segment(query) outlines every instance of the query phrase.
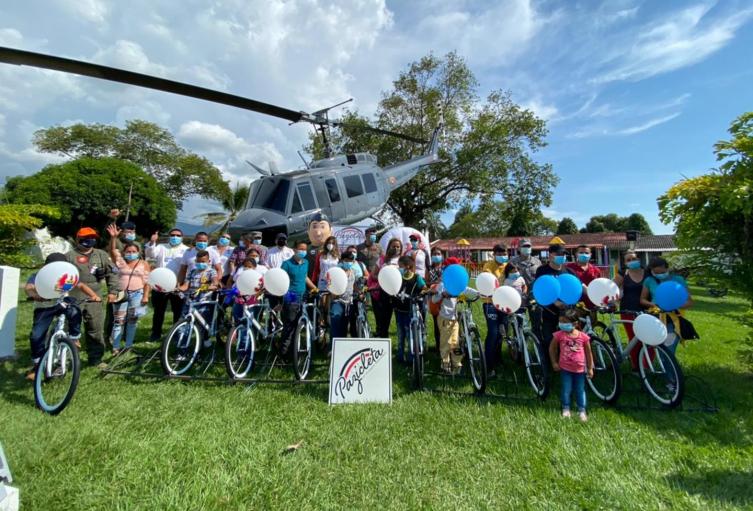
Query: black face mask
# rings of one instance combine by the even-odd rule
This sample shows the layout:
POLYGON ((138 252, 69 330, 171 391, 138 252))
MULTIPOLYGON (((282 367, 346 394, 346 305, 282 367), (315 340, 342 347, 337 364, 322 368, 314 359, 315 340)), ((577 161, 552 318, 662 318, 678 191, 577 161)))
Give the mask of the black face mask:
POLYGON ((96 244, 96 240, 92 238, 87 238, 79 240, 79 246, 87 250, 93 248, 96 244))
POLYGON ((286 244, 286 240, 284 239, 280 239, 279 241, 278 239, 276 243, 278 247, 284 247, 286 244))

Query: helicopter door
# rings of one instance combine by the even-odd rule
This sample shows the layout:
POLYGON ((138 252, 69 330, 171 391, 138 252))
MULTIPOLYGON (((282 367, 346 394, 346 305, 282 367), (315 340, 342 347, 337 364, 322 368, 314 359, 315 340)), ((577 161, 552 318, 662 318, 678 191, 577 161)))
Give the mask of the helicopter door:
POLYGON ((311 185, 307 180, 302 182, 298 182, 293 197, 290 213, 290 221, 294 231, 306 231, 308 227, 308 221, 312 211, 317 209, 317 205, 311 185))
POLYGON ((331 221, 334 223, 338 223, 346 217, 345 206, 342 193, 336 178, 327 178, 324 182, 326 187, 327 193, 329 199, 331 212, 331 221))

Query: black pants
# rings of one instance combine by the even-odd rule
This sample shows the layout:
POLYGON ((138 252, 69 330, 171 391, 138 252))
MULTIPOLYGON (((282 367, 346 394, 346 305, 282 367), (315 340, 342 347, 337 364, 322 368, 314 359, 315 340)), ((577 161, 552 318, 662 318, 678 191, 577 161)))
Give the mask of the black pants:
POLYGON ((348 317, 349 333, 350 337, 354 338, 358 338, 358 330, 357 325, 359 302, 355 299, 350 306, 348 312, 348 317))
POLYGON ((392 319, 393 311, 393 305, 389 296, 388 297, 383 291, 379 300, 372 300, 372 305, 374 312, 376 324, 376 333, 378 338, 389 338, 389 330, 392 319))
POLYGON ((438 315, 432 315, 433 319, 433 329, 436 348, 437 353, 439 353, 440 349, 440 334, 438 320, 438 315))
POLYGON ((283 328, 281 336, 281 342, 279 352, 282 358, 288 362, 291 358, 291 349, 295 332, 300 314, 302 304, 293 302, 294 303, 283 303, 281 318, 283 322, 283 328))
POLYGON ((166 310, 169 303, 171 308, 173 324, 177 322, 181 315, 183 305, 183 301, 177 293, 164 293, 157 291, 153 291, 151 297, 152 300, 153 314, 152 326, 150 340, 155 341, 162 339, 162 331, 166 310))
POLYGON ((541 316, 540 330, 541 334, 539 337, 540 345, 540 355, 542 359, 542 363, 546 374, 551 374, 551 362, 549 356, 549 348, 553 338, 554 333, 559 330, 559 315, 555 314, 548 310, 543 310, 541 316))

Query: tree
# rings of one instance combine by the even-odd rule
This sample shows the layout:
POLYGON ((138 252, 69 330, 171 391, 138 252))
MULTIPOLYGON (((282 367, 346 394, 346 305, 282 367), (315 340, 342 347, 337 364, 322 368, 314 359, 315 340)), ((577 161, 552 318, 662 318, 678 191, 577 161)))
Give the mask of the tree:
POLYGON ((556 230, 556 234, 575 234, 579 232, 577 226, 573 220, 568 217, 564 217, 559 223, 556 230))
POLYGON ((643 215, 639 213, 634 213, 627 217, 624 221, 623 225, 625 231, 633 230, 637 231, 641 234, 645 235, 649 235, 653 234, 652 230, 649 225, 647 221, 643 215))
POLYGON ((34 265, 32 257, 25 252, 33 243, 27 236, 28 231, 41 227, 45 218, 58 218, 60 214, 58 208, 37 204, 0 204, 0 244, 4 248, 0 253, 0 265, 27 267, 34 265))
POLYGON ((719 168, 700 176, 685 179, 675 184, 664 194, 658 198, 661 220, 665 223, 674 223, 677 235, 676 241, 698 272, 717 279, 729 287, 738 290, 753 302, 753 198, 753 112, 748 112, 737 118, 730 127, 731 140, 717 142, 713 147, 717 161, 722 162, 719 168))
POLYGON ((651 235, 652 231, 648 223, 643 215, 638 213, 634 213, 627 217, 621 217, 614 213, 604 215, 592 216, 584 228, 580 232, 592 233, 595 232, 624 232, 630 230, 635 230, 644 235, 651 235))
POLYGON ((129 186, 133 185, 130 213, 130 217, 136 224, 139 232, 146 235, 159 230, 172 227, 176 219, 176 206, 154 178, 132 163, 112 158, 91 158, 85 157, 57 165, 49 165, 36 174, 26 177, 13 177, 8 180, 6 186, 6 199, 15 204, 31 204, 54 205, 59 209, 59 215, 54 216, 44 215, 46 223, 54 235, 71 236, 80 227, 86 225, 102 230, 111 221, 110 212, 112 208, 127 209, 129 186))
POLYGON ((154 177, 179 208, 188 196, 197 195, 210 199, 223 200, 230 192, 228 184, 224 181, 220 170, 205 158, 189 151, 179 145, 169 131, 153 123, 140 120, 126 121, 125 128, 99 124, 76 124, 69 126, 57 126, 39 130, 34 134, 33 143, 39 151, 63 155, 73 159, 84 157, 93 158, 110 157, 132 162, 154 177))
POLYGON ((235 189, 222 199, 221 204, 224 211, 206 213, 196 216, 203 219, 203 225, 208 227, 220 224, 216 232, 225 232, 228 226, 246 206, 248 199, 250 188, 248 185, 243 185, 236 183, 235 189))
MULTIPOLYGON (((374 126, 426 139, 441 121, 443 126, 440 148, 441 161, 415 177, 391 194, 388 205, 408 225, 416 225, 423 219, 463 202, 502 200, 532 214, 551 202, 552 191, 558 180, 550 165, 536 163, 531 155, 545 145, 544 139, 547 133, 545 122, 513 102, 508 92, 492 91, 482 102, 477 95, 477 81, 464 60, 455 53, 450 53, 441 58, 431 54, 409 65, 393 83, 393 89, 384 93, 378 107, 374 126)), ((343 117, 345 126, 333 131, 330 138, 335 149, 344 152, 367 151, 376 154, 381 165, 387 165, 413 157, 420 149, 414 143, 357 129, 358 125, 367 125, 367 119, 354 112, 347 112, 343 117)), ((311 143, 306 149, 316 157, 323 156, 322 143, 313 136, 311 143)))

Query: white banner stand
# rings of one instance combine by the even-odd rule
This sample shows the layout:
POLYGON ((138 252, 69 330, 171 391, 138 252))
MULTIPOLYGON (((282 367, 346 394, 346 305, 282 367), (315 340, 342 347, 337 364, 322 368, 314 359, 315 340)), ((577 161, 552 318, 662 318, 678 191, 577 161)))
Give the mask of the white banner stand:
POLYGON ((340 404, 374 402, 391 403, 392 393, 391 339, 333 338, 332 353, 330 368, 329 405, 340 404))
POLYGON ((12 483, 12 477, 1 444, 0 447, 0 511, 19 511, 19 490, 6 484, 12 483))
POLYGON ((20 272, 19 268, 4 266, 0 266, 0 361, 9 358, 15 358, 16 354, 15 349, 15 344, 20 272))

